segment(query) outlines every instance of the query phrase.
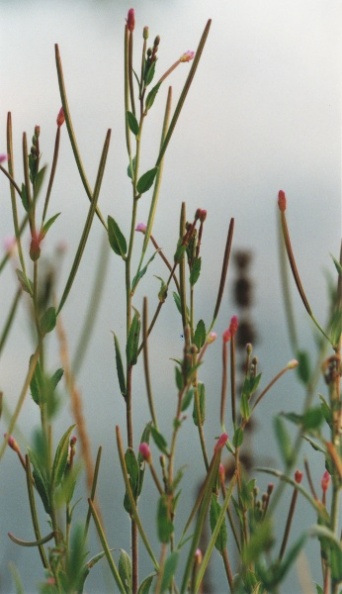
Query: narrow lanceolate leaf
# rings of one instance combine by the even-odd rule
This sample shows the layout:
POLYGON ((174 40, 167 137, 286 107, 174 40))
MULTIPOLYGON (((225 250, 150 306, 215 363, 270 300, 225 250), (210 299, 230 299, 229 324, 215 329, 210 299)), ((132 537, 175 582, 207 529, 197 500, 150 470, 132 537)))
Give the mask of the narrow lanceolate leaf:
POLYGON ((193 263, 190 275, 190 282, 191 286, 194 286, 198 279, 200 275, 201 269, 201 259, 199 256, 197 259, 196 257, 193 263))
MULTIPOLYGON (((125 453, 125 462, 129 481, 135 502, 139 494, 139 481, 140 479, 139 466, 133 450, 132 448, 128 448, 125 453)), ((133 512, 132 505, 129 497, 126 491, 124 499, 124 507, 126 511, 130 514, 133 512)))
POLYGON ((206 329, 204 321, 201 318, 198 323, 195 332, 194 338, 194 342, 198 349, 202 348, 205 342, 206 338, 206 329))
POLYGON ((161 590, 160 588, 161 593, 168 591, 171 586, 176 570, 178 562, 179 557, 179 553, 176 551, 170 554, 166 560, 164 567, 163 578, 162 576, 161 590))
POLYGON ((132 293, 136 288, 139 282, 146 273, 148 267, 155 257, 158 252, 158 250, 154 252, 154 253, 150 258, 147 263, 143 268, 138 270, 132 281, 132 293))
POLYGON ((41 189, 44 179, 47 168, 48 167, 44 166, 38 172, 35 177, 34 182, 34 197, 36 198, 38 195, 41 189))
POLYGON ((17 269, 16 271, 17 277, 21 286, 22 289, 26 292, 32 295, 33 291, 33 288, 32 281, 27 277, 26 276, 22 270, 17 269))
POLYGON ((131 584, 132 582, 132 563, 130 558, 127 552, 121 549, 121 553, 119 558, 118 567, 119 574, 121 578, 123 585, 124 585, 126 594, 131 594, 132 590, 131 584))
POLYGON ((137 183, 137 190, 138 194, 142 194, 146 192, 150 189, 154 182, 154 180, 158 170, 158 167, 155 167, 143 174, 139 179, 137 183))
POLYGON ((150 590, 152 583, 153 580, 155 576, 155 574, 151 574, 147 576, 140 585, 138 590, 138 594, 150 594, 150 590))
POLYGON ((154 441, 157 447, 161 452, 167 456, 169 455, 168 451, 167 442, 163 435, 152 425, 151 426, 151 433, 154 441))
POLYGON ((148 94, 146 99, 145 106, 145 111, 147 111, 151 108, 153 104, 160 87, 161 83, 159 83, 155 85, 148 94))
MULTIPOLYGON (((213 494, 211 502, 210 511, 210 521, 211 531, 213 532, 217 524, 219 516, 221 511, 221 507, 219 503, 215 494, 213 494)), ((227 543, 227 531, 225 522, 223 521, 220 528, 215 544, 216 549, 223 553, 227 543)))
POLYGON ((119 384, 121 393, 123 397, 126 397, 127 393, 126 387, 126 383, 123 364, 121 354, 119 343, 118 339, 115 333, 113 333, 114 337, 115 356, 116 360, 116 365, 119 384))
POLYGON ((274 420, 274 424, 275 432, 278 443, 283 460, 286 466, 292 463, 294 453, 293 450, 290 436, 286 428, 285 424, 278 415, 274 420))
POLYGON ((130 129, 132 133, 136 136, 138 135, 139 130, 139 126, 136 118, 132 112, 128 111, 126 113, 127 122, 130 129))
POLYGON ((40 320, 39 324, 41 333, 44 335, 50 332, 55 328, 56 324, 56 311, 54 307, 50 307, 45 311, 40 320))
POLYGON ((127 361, 128 365, 134 365, 137 363, 138 353, 139 339, 141 326, 140 315, 136 312, 131 323, 126 347, 126 351, 127 361))
POLYGON ((205 419, 205 408, 206 400, 205 389, 205 385, 201 382, 199 382, 194 392, 195 396, 194 399, 193 418, 195 426, 203 426, 205 419))
POLYGON ((172 534, 174 530, 173 524, 171 520, 170 499, 166 495, 162 495, 159 500, 157 514, 157 520, 158 538, 161 543, 165 544, 169 543, 172 534))
POLYGON ((59 485, 63 477, 66 466, 68 454, 70 434, 74 429, 76 425, 71 425, 63 435, 58 444, 55 455, 53 464, 52 473, 52 484, 55 487, 59 485))
POLYGON ((43 235, 45 236, 50 227, 52 226, 55 221, 60 215, 62 213, 58 213, 49 218, 47 222, 43 225, 42 230, 43 235))
POLYGON ((124 258, 126 254, 127 250, 127 245, 126 240, 119 227, 115 220, 110 216, 108 216, 108 234, 109 242, 114 252, 124 258))

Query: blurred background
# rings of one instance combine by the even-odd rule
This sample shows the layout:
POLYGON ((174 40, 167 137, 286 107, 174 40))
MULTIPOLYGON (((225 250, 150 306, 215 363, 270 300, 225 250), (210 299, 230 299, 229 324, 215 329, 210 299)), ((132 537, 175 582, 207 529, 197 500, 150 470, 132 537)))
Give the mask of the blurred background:
MULTIPOLYGON (((143 2, 112 0, 0 0, 0 153, 6 153, 6 116, 12 112, 16 180, 22 183, 21 144, 23 130, 31 138, 35 124, 40 126, 41 163, 51 164, 60 100, 54 59, 54 44, 59 43, 72 118, 88 179, 93 187, 106 130, 112 128, 112 141, 99 203, 104 216, 113 215, 127 235, 131 206, 124 132, 123 75, 123 33, 128 8, 136 9, 135 53, 137 70, 139 66, 143 26, 150 26, 150 44, 158 33, 161 38, 157 68, 157 78, 186 50, 195 50, 208 17, 212 19, 211 31, 195 78, 166 157, 159 209, 153 235, 171 259, 177 242, 180 205, 185 200, 189 220, 198 207, 208 211, 203 240, 203 264, 196 307, 197 315, 209 324, 215 303, 229 218, 235 217, 234 248, 252 253, 248 273, 252 288, 251 320, 255 334, 255 350, 264 385, 295 355, 290 348, 283 305, 283 291, 279 272, 277 198, 278 189, 286 190, 288 201, 288 222, 301 278, 316 317, 323 323, 327 320, 327 276, 335 274, 330 254, 338 256, 341 230, 341 4, 336 0, 267 0, 234 2, 227 0, 175 1, 147 0, 143 2)), ((95 218, 78 276, 62 315, 73 357, 90 304, 95 275, 100 268, 105 274, 102 300, 93 307, 93 336, 78 377, 94 456, 100 444, 104 450, 98 493, 111 545, 116 556, 120 548, 129 549, 128 519, 119 512, 124 490, 117 458, 114 431, 115 425, 125 426, 124 405, 116 380, 112 330, 124 339, 123 270, 120 260, 105 247, 103 228, 95 218)), ((42 578, 36 550, 19 548, 7 539, 8 530, 24 540, 32 539, 24 477, 13 452, 7 451, 0 467, 0 593, 15 592, 8 563, 16 563, 27 593, 37 591, 37 581, 42 578)), ((57 290, 62 291, 87 214, 88 201, 77 172, 65 127, 62 132, 59 163, 49 213, 62 212, 43 245, 45 264, 48 270, 58 249, 65 253, 56 272, 57 290)), ((169 434, 175 407, 172 358, 182 354, 181 324, 171 297, 167 300, 151 340, 152 381, 162 428, 169 434)), ((305 392, 293 375, 287 374, 260 406, 260 419, 251 438, 252 454, 259 464, 279 465, 271 418, 281 410, 300 412, 305 392)), ((6 404, 0 431, 6 432, 6 413, 15 407, 33 348, 27 306, 23 304, 0 362, 0 385, 6 404)), ((233 289, 238 273, 232 259, 224 301, 215 329, 220 339, 212 345, 201 379, 206 383, 208 396, 205 432, 209 444, 219 432, 219 404, 221 369, 221 334, 237 310, 233 289)), ((144 129, 142 171, 152 167, 156 158, 167 88, 162 86, 144 129)), ((184 485, 201 480, 203 469, 190 417, 180 436, 180 464, 192 464, 184 485)), ((136 441, 149 418, 143 375, 138 364, 135 382, 136 441)), ((134 304, 140 309, 143 295, 148 295, 150 316, 156 307, 159 281, 151 275, 167 276, 162 266, 155 259, 148 282, 142 283, 134 304)), ((1 217, 0 232, 1 249, 13 233, 8 182, 0 176, 1 217)), ((301 348, 315 355, 313 332, 297 293, 293 290, 301 348)), ((28 394, 19 422, 21 445, 24 450, 39 420, 37 409, 28 394)), ((15 287, 15 277, 10 265, 2 275, 0 295, 0 318, 2 327, 15 287)), ((92 570, 86 592, 110 592, 104 561, 92 570)), ((190 65, 182 64, 167 81, 173 87, 174 107, 190 65)), ((66 395, 55 426, 58 436, 73 422, 66 395)), ((317 543, 308 546, 307 555, 313 579, 320 580, 317 543)), ((226 592, 222 566, 214 563, 212 574, 214 593, 226 592)), ((154 509, 147 497, 141 500, 141 511, 153 537, 154 509)), ((316 519, 305 505, 298 510, 297 533, 316 519)), ((317 485, 324 470, 324 460, 313 456, 312 473, 317 485)), ((57 345, 51 341, 48 360, 52 370, 59 366, 57 345)), ((139 221, 146 221, 150 197, 147 193, 140 202, 139 221)), ((282 591, 299 591, 295 570, 282 591)), ((288 507, 286 496, 279 510, 279 529, 283 526, 288 507)), ((180 508, 185 515, 191 507, 191 501, 184 498, 180 508)), ((90 548, 93 555, 100 547, 93 533, 90 548)), ((142 554, 142 576, 152 570, 142 554)), ((83 489, 79 509, 82 514, 87 507, 83 489)), ((265 488, 270 479, 258 474, 261 487, 265 488)), ((311 451, 303 448, 298 464, 311 451)))

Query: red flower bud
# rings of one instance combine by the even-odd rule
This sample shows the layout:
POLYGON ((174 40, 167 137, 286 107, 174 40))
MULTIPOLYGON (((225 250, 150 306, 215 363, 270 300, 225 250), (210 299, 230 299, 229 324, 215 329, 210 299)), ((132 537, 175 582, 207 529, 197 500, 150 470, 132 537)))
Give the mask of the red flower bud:
POLYGON ((328 471, 326 470, 323 475, 321 481, 321 486, 324 494, 326 492, 329 486, 331 476, 330 475, 328 471))
POLYGON ((282 190, 280 190, 278 194, 278 205, 279 209, 281 212, 285 212, 286 208, 286 196, 284 191, 282 190))
POLYGON ((134 31, 135 25, 135 11, 132 7, 130 10, 129 8, 127 19, 126 21, 128 30, 132 32, 134 31))
POLYGON ((65 118, 64 111, 63 107, 61 107, 57 116, 56 122, 58 127, 60 127, 64 124, 65 118))
POLYGON ((297 470, 296 471, 294 475, 295 480, 298 484, 301 483, 303 477, 303 473, 301 471, 297 470))
POLYGON ((236 315, 235 315, 233 316, 232 316, 229 328, 232 338, 235 335, 238 328, 238 319, 236 315))
POLYGON ((214 453, 216 453, 220 451, 225 445, 228 439, 228 434, 224 433, 218 438, 218 439, 214 449, 214 453))
MULTIPOLYGON (((11 449, 17 453, 20 453, 20 449, 18 444, 14 437, 11 435, 9 435, 8 438, 8 444, 11 449)), ((4 436, 6 439, 7 435, 6 432, 4 436)))
POLYGON ((149 444, 145 442, 142 442, 139 447, 139 452, 143 458, 147 463, 150 463, 151 461, 152 455, 151 457, 151 452, 149 444))

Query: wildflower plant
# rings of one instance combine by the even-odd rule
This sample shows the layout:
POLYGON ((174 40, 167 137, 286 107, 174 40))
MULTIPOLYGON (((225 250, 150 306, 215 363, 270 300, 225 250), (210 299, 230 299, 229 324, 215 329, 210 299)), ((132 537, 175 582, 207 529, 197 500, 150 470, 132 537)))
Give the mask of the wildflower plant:
MULTIPOLYGON (((133 64, 133 42, 136 36, 135 11, 128 10, 124 40, 124 109, 127 162, 127 193, 130 197, 130 227, 120 227, 115 209, 105 217, 100 208, 100 196, 111 139, 111 130, 107 130, 93 190, 89 183, 77 143, 64 80, 60 47, 55 47, 56 65, 62 106, 57 115, 55 143, 50 170, 41 164, 40 128, 36 125, 30 144, 24 132, 22 146, 24 178, 20 183, 14 167, 11 114, 7 114, 7 152, 0 155, 0 172, 8 178, 17 256, 17 285, 0 336, 0 350, 4 350, 21 300, 26 296, 34 330, 33 349, 16 406, 4 423, 0 459, 9 446, 17 456, 24 474, 34 535, 30 543, 9 533, 16 545, 36 547, 44 572, 36 578, 42 593, 84 592, 89 574, 98 563, 107 563, 113 580, 112 591, 128 594, 204 592, 213 554, 222 559, 222 572, 232 593, 277 592, 309 537, 319 540, 322 581, 315 586, 318 594, 338 594, 342 580, 340 498, 342 481, 341 432, 341 319, 342 287, 341 262, 334 258, 338 279, 337 288, 332 291, 330 318, 326 329, 317 321, 303 287, 292 248, 286 216, 287 203, 284 191, 279 192, 282 264, 285 302, 294 357, 267 382, 262 378, 251 342, 245 345, 241 389, 237 388, 236 342, 240 327, 237 315, 224 314, 230 321, 223 332, 218 326, 233 242, 234 218, 229 221, 215 300, 206 319, 197 319, 196 306, 202 268, 202 248, 207 211, 199 207, 190 217, 182 203, 179 220, 178 241, 170 257, 160 247, 154 225, 166 154, 204 50, 211 23, 206 24, 196 52, 184 51, 162 75, 158 74, 159 35, 151 43, 148 26, 143 29, 140 65, 133 64), (101 476, 101 443, 93 465, 75 373, 69 359, 67 334, 62 321, 62 312, 72 288, 95 219, 105 232, 114 257, 121 264, 122 290, 120 297, 125 304, 125 327, 123 335, 114 328, 113 341, 117 378, 115 390, 125 405, 126 427, 116 426, 116 442, 125 494, 123 502, 112 503, 130 518, 130 551, 112 551, 112 536, 106 530, 96 492, 101 476), (59 295, 44 276, 41 257, 50 228, 58 223, 59 211, 51 213, 61 134, 65 126, 89 206, 84 228, 64 287, 59 295), (256 409, 284 374, 295 372, 307 392, 302 414, 285 411, 273 420, 283 466, 282 470, 264 467, 250 469, 245 467, 241 450, 256 409), (175 404, 169 435, 162 432, 158 418, 160 407, 152 391, 149 346, 161 309, 171 302, 178 313, 182 324, 182 348, 174 362, 174 384, 168 388, 175 404), (190 422, 195 425, 202 454, 202 480, 183 526, 178 523, 178 508, 193 495, 182 490, 184 469, 179 461, 179 435, 190 422), (172 87, 168 88, 159 146, 148 170, 141 170, 144 124, 175 68, 189 68, 177 105, 172 108, 172 87), (286 257, 302 302, 319 338, 318 362, 311 372, 307 353, 299 347, 288 288, 286 257), (221 390, 217 415, 217 437, 214 443, 206 438, 206 387, 201 376, 208 349, 214 349, 222 362, 221 390), (15 436, 23 404, 28 392, 39 411, 40 425, 30 437, 27 452, 22 451, 19 438, 15 436), (150 319, 147 298, 140 304, 135 296, 153 269, 155 259, 161 259, 166 275, 159 278, 158 304, 150 319), (133 425, 137 360, 143 361, 149 422, 140 428, 133 425), (298 498, 303 497, 316 513, 317 523, 304 529, 294 543, 290 535, 298 498), (322 485, 313 485, 308 461, 298 470, 300 445, 305 439, 322 459, 322 485), (55 422, 63 382, 71 397, 74 421, 61 435, 55 435, 55 422), (151 531, 140 512, 139 500, 145 496, 148 482, 153 485, 156 523, 151 531), (46 337, 54 335, 60 347, 61 368, 50 369, 46 337), (291 494, 281 538, 275 529, 278 506, 285 491, 291 494), (89 502, 86 517, 79 517, 75 492, 85 473, 84 498, 89 502), (320 367, 326 380, 327 394, 316 397, 315 389, 320 367), (260 497, 257 481, 260 472, 270 475, 273 481, 260 497), (95 527, 101 545, 89 555, 88 532, 95 527), (139 221, 139 205, 151 195, 147 221, 139 221), (143 573, 138 554, 142 546, 147 552, 151 569, 143 573), (49 531, 42 527, 38 506, 48 519, 49 531), (287 425, 295 425, 297 433, 293 440, 287 425), (24 250, 29 235, 29 249, 24 250)), ((0 272, 13 258, 13 244, 0 263, 0 272)), ((23 591, 18 574, 14 573, 18 593, 23 591)))

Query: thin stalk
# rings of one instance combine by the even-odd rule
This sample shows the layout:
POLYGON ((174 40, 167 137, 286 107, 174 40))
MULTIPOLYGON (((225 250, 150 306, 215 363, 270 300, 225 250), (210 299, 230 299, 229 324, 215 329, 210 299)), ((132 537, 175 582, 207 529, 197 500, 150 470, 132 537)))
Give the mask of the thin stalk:
POLYGON ((218 293, 214 310, 213 319, 211 324, 210 329, 211 330, 215 322, 218 315, 223 295, 225 285, 231 250, 234 228, 234 219, 232 218, 229 225, 223 260, 220 280, 218 293))
POLYGON ((48 562, 43 545, 40 541, 42 540, 40 529, 37 511, 35 501, 33 485, 33 480, 29 458, 26 454, 25 460, 26 476, 27 489, 28 493, 30 510, 33 526, 34 532, 36 539, 39 543, 38 548, 42 563, 44 568, 48 568, 49 565, 48 562))
POLYGON ((157 429, 158 427, 157 419, 154 406, 154 402, 151 384, 149 365, 148 337, 148 309, 147 298, 145 297, 143 301, 143 353, 144 371, 146 387, 148 401, 151 417, 154 425, 157 429))
POLYGON ((0 355, 3 349, 10 330, 12 326, 15 316, 20 299, 22 295, 22 290, 20 286, 17 290, 14 296, 13 302, 4 325, 4 327, 1 333, 0 340, 0 355))
MULTIPOLYGON (((92 204, 95 197, 95 188, 93 193, 88 182, 78 147, 74 131, 65 88, 62 64, 58 44, 55 44, 55 56, 59 87, 61 99, 63 107, 66 125, 76 164, 86 193, 92 204)), ((96 213, 98 217, 105 229, 108 228, 98 207, 96 205, 96 213)))
POLYGON ((14 412, 11 417, 6 434, 6 436, 0 449, 0 461, 7 446, 9 437, 13 432, 15 425, 24 402, 26 394, 35 371, 36 367, 40 354, 39 346, 37 348, 30 360, 29 368, 25 378, 24 383, 17 402, 14 412))
POLYGON ((50 175, 44 205, 42 217, 42 226, 44 222, 47 214, 50 197, 52 189, 56 171, 59 151, 60 139, 60 126, 57 126, 56 136, 55 141, 53 157, 50 175))
MULTIPOLYGON (((94 504, 96 490, 97 486, 101 459, 102 451, 102 446, 100 446, 97 455, 95 464, 93 481, 91 489, 90 499, 94 504)), ((91 511, 90 507, 89 507, 86 519, 84 531, 84 540, 86 540, 88 532, 91 515, 91 511)))
POLYGON ((126 594, 126 588, 121 579, 120 574, 112 557, 111 553, 104 530, 102 526, 93 503, 89 498, 88 502, 99 537, 104 551, 112 574, 121 594, 126 594))

